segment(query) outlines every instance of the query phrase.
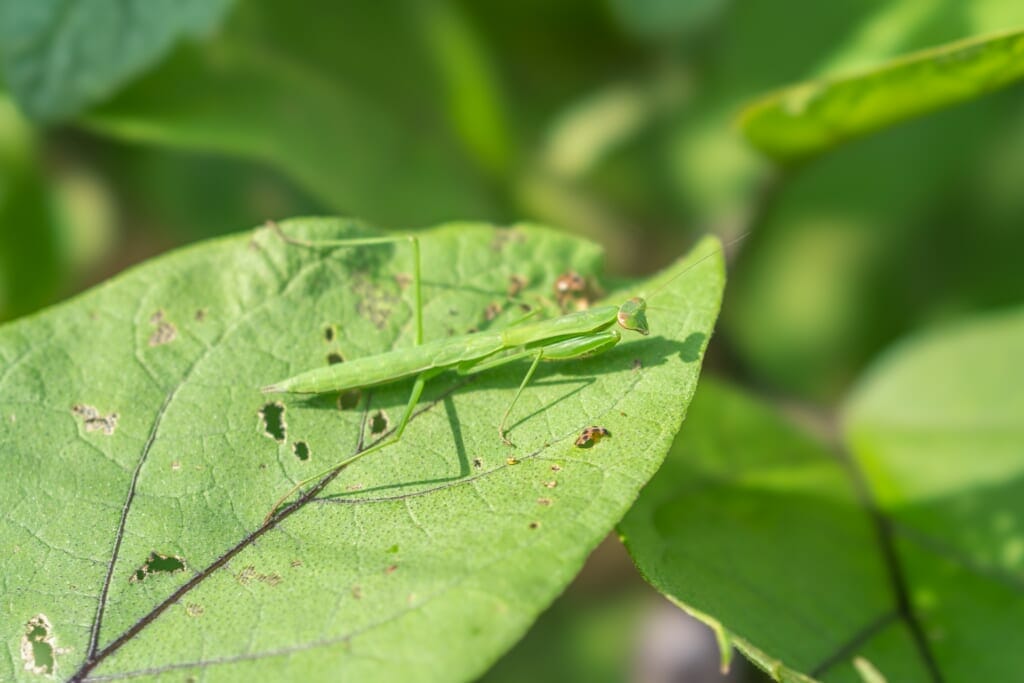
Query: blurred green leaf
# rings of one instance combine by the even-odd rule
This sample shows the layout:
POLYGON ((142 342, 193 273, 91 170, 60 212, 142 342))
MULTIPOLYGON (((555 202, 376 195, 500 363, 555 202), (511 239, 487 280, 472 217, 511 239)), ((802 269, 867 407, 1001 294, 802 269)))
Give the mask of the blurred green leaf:
POLYGON ((845 140, 940 108, 971 99, 1005 86, 1024 76, 1024 31, 1017 31, 974 38, 927 50, 897 59, 864 73, 794 86, 750 105, 742 114, 740 125, 748 140, 763 152, 786 162, 825 150, 845 140))
MULTIPOLYGON (((84 119, 90 129, 130 141, 228 153, 268 163, 284 171, 329 206, 391 226, 421 225, 453 216, 498 217, 495 196, 432 113, 430 103, 398 109, 388 100, 368 97, 345 82, 348 71, 334 72, 306 59, 304 52, 279 51, 264 42, 255 18, 243 13, 237 27, 230 25, 217 43, 204 49, 181 48, 172 59, 84 119)), ((300 41, 304 33, 296 33, 289 40, 300 41)), ((424 61, 422 54, 413 60, 414 66, 424 61)))
POLYGON ((1019 115, 1022 92, 1006 91, 851 143, 807 163, 774 191, 755 234, 744 245, 724 310, 723 324, 742 360, 759 378, 787 391, 821 401, 839 396, 866 361, 891 341, 921 325, 1012 303, 1024 296, 1017 255, 1024 246, 1024 234, 1015 227, 1024 204, 1011 179, 1024 171, 1024 157, 1013 153, 1024 145, 1024 126, 1019 115))
POLYGON ((609 0, 610 5, 616 16, 626 29, 641 37, 648 38, 659 38, 676 37, 696 32, 706 27, 721 14, 728 0, 691 0, 687 2, 679 2, 675 0, 609 0))
POLYGON ((36 136, 8 99, 0 94, 0 321, 28 313, 51 301, 63 282, 64 260, 50 193, 35 159, 37 153, 36 136))
POLYGON ((723 645, 733 645, 779 681, 807 681, 807 675, 826 681, 859 681, 854 658, 865 658, 893 682, 931 681, 928 669, 894 596, 894 581, 903 580, 887 564, 877 528, 860 499, 847 467, 815 439, 778 416, 772 409, 723 384, 705 379, 668 459, 619 526, 626 545, 645 578, 667 597, 717 630, 723 645))
POLYGON ((6 84, 21 107, 30 117, 44 121, 55 121, 70 118, 85 108, 108 97, 128 81, 158 62, 181 37, 208 34, 232 4, 232 0, 92 0, 85 2, 70 0, 0 0, 0 55, 6 84))
MULTIPOLYGON (((449 375, 436 377, 402 442, 349 468, 316 499, 301 503, 266 528, 259 525, 275 499, 297 481, 336 461, 367 440, 378 438, 405 405, 408 382, 364 392, 361 409, 340 409, 337 395, 272 403, 257 387, 314 366, 412 344, 408 250, 393 248, 324 252, 289 246, 267 229, 195 245, 145 264, 61 306, 0 329, 0 438, 9 464, 0 495, 17 502, 0 521, 0 536, 11 551, 0 557, 0 571, 9 589, 0 610, 0 627, 10 635, 44 628, 50 643, 57 674, 134 675, 157 671, 231 678, 326 680, 462 680, 480 673, 514 642, 564 587, 657 469, 684 414, 718 310, 724 277, 720 248, 711 239, 644 287, 651 300, 654 336, 628 339, 607 354, 542 371, 512 415, 513 451, 499 441, 495 428, 526 370, 524 365, 501 367, 470 380, 449 375), (605 426, 612 435, 587 451, 573 446, 583 427, 605 426)), ((602 257, 596 246, 527 225, 501 231, 478 224, 454 224, 426 232, 422 238, 428 339, 485 326, 515 276, 528 282, 527 297, 550 296, 552 282, 568 269, 593 274, 602 257)), ((335 219, 305 219, 282 226, 297 238, 320 239, 366 233, 357 223, 335 219)), ((18 639, 11 636, 0 677, 30 681, 18 639)))
POLYGON ((1024 370, 1019 357, 1024 344, 1024 309, 1016 308, 933 329, 897 346, 870 369, 844 409, 844 435, 862 468, 888 523, 911 589, 909 599, 946 680, 1012 680, 1024 664, 1020 649, 997 646, 1001 634, 1014 633, 1024 614, 1019 596, 1024 583, 1024 370))

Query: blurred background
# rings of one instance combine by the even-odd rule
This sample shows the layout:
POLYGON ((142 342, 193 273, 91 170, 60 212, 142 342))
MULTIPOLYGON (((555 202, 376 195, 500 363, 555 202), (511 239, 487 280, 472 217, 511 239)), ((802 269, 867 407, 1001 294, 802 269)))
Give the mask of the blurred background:
MULTIPOLYGON (((605 245, 612 275, 641 275, 669 262, 701 234, 748 235, 734 246, 727 294, 707 371, 730 377, 826 430, 835 403, 872 356, 906 333, 1024 300, 1024 190, 1024 88, 1017 86, 864 137, 796 165, 782 166, 761 157, 743 141, 735 120, 744 103, 789 83, 855 71, 919 48, 1024 25, 1024 4, 1007 0, 832 0, 585 0, 454 1, 183 0, 171 18, 152 6, 131 17, 118 2, 74 3, 54 14, 62 3, 3 1, 0 6, 4 90, 0 102, 0 321, 28 315, 175 246, 260 225, 267 219, 310 214, 352 214, 384 228, 413 229, 451 220, 536 221, 587 237, 605 245)), ((713 637, 647 588, 614 538, 601 547, 577 582, 487 680, 720 681, 713 637)), ((760 680, 740 662, 729 680, 760 680)))

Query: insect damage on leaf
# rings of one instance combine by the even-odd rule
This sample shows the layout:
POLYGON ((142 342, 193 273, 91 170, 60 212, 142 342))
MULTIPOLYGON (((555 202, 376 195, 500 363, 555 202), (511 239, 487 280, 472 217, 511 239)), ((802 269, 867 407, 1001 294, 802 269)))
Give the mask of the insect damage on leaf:
POLYGON ((158 310, 150 317, 150 324, 156 326, 149 339, 149 346, 154 347, 169 343, 177 337, 177 329, 175 325, 166 319, 163 310, 158 310))
POLYGON ((303 441, 298 441, 293 444, 293 452, 299 460, 304 461, 308 460, 310 456, 310 450, 308 444, 303 441))
POLYGON ((43 613, 29 619, 25 626, 25 631, 21 639, 20 654, 25 670, 35 674, 51 676, 56 671, 56 656, 64 652, 56 646, 56 641, 50 621, 43 613))
POLYGON ((327 356, 327 364, 332 365, 344 362, 344 358, 340 353, 336 352, 330 352, 327 356))
POLYGON ((603 427, 597 426, 590 426, 583 430, 575 442, 575 446, 579 448, 590 448, 604 438, 612 436, 610 431, 603 427))
POLYGON ((358 405, 361 398, 361 391, 358 389, 353 389, 339 393, 337 401, 338 410, 349 410, 353 409, 358 405))
POLYGON ((378 410, 371 418, 370 425, 371 435, 378 436, 385 432, 389 425, 388 415, 382 410, 378 410))
POLYGON ((263 405, 258 414, 261 421, 264 435, 275 440, 279 443, 284 443, 286 437, 287 427, 284 415, 285 413, 285 407, 283 403, 279 402, 270 402, 263 405))
POLYGON ((113 412, 108 415, 101 415, 97 408, 90 405, 82 404, 77 404, 71 407, 72 413, 76 415, 82 419, 84 428, 87 432, 100 431, 107 435, 114 435, 119 417, 118 413, 113 412))
POLYGON ((129 579, 129 583, 138 583, 144 581, 150 574, 165 573, 171 574, 186 570, 186 566, 183 558, 172 555, 167 555, 153 551, 147 559, 133 574, 129 579))

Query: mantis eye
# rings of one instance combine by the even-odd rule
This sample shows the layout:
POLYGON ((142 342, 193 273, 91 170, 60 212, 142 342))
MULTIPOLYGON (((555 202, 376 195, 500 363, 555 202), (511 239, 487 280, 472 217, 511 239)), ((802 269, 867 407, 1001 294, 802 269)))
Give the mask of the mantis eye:
POLYGON ((617 315, 617 321, 619 325, 625 329, 635 331, 645 336, 649 334, 649 330, 646 315, 646 302, 643 298, 635 297, 628 300, 620 306, 617 315))

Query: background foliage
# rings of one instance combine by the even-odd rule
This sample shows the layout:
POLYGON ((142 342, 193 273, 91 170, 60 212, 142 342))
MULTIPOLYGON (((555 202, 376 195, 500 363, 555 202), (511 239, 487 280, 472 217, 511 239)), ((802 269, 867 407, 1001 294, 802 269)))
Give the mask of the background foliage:
MULTIPOLYGON (((657 589, 716 627, 720 642, 733 643, 774 674, 858 681, 876 668, 893 680, 978 680, 1016 671, 997 607, 1020 617, 1023 506, 1017 488, 1024 457, 1015 411, 1021 404, 1019 313, 1024 297, 1020 265, 1024 247, 1024 89, 1011 83, 1019 77, 1024 6, 1008 0, 944 1, 765 0, 500 2, 350 1, 90 2, 0 0, 0 321, 24 316, 173 246, 295 215, 344 213, 386 228, 414 229, 453 219, 510 223, 527 217, 603 243, 612 272, 637 275, 665 264, 705 232, 735 239, 729 284, 706 372, 720 380, 703 389, 667 465, 620 528, 642 573, 657 589), (797 520, 808 522, 778 543, 768 539, 797 520), (649 522, 660 510, 677 510, 667 527, 649 522), (791 564, 823 581, 811 588, 791 564), (736 422, 736 434, 721 434, 715 424, 736 422), (737 598, 736 581, 757 594, 737 598)), ((537 652, 575 652, 559 675, 591 680, 594 660, 606 671, 647 671, 646 592, 613 544, 598 553, 577 584, 490 675, 543 678, 537 652)))

